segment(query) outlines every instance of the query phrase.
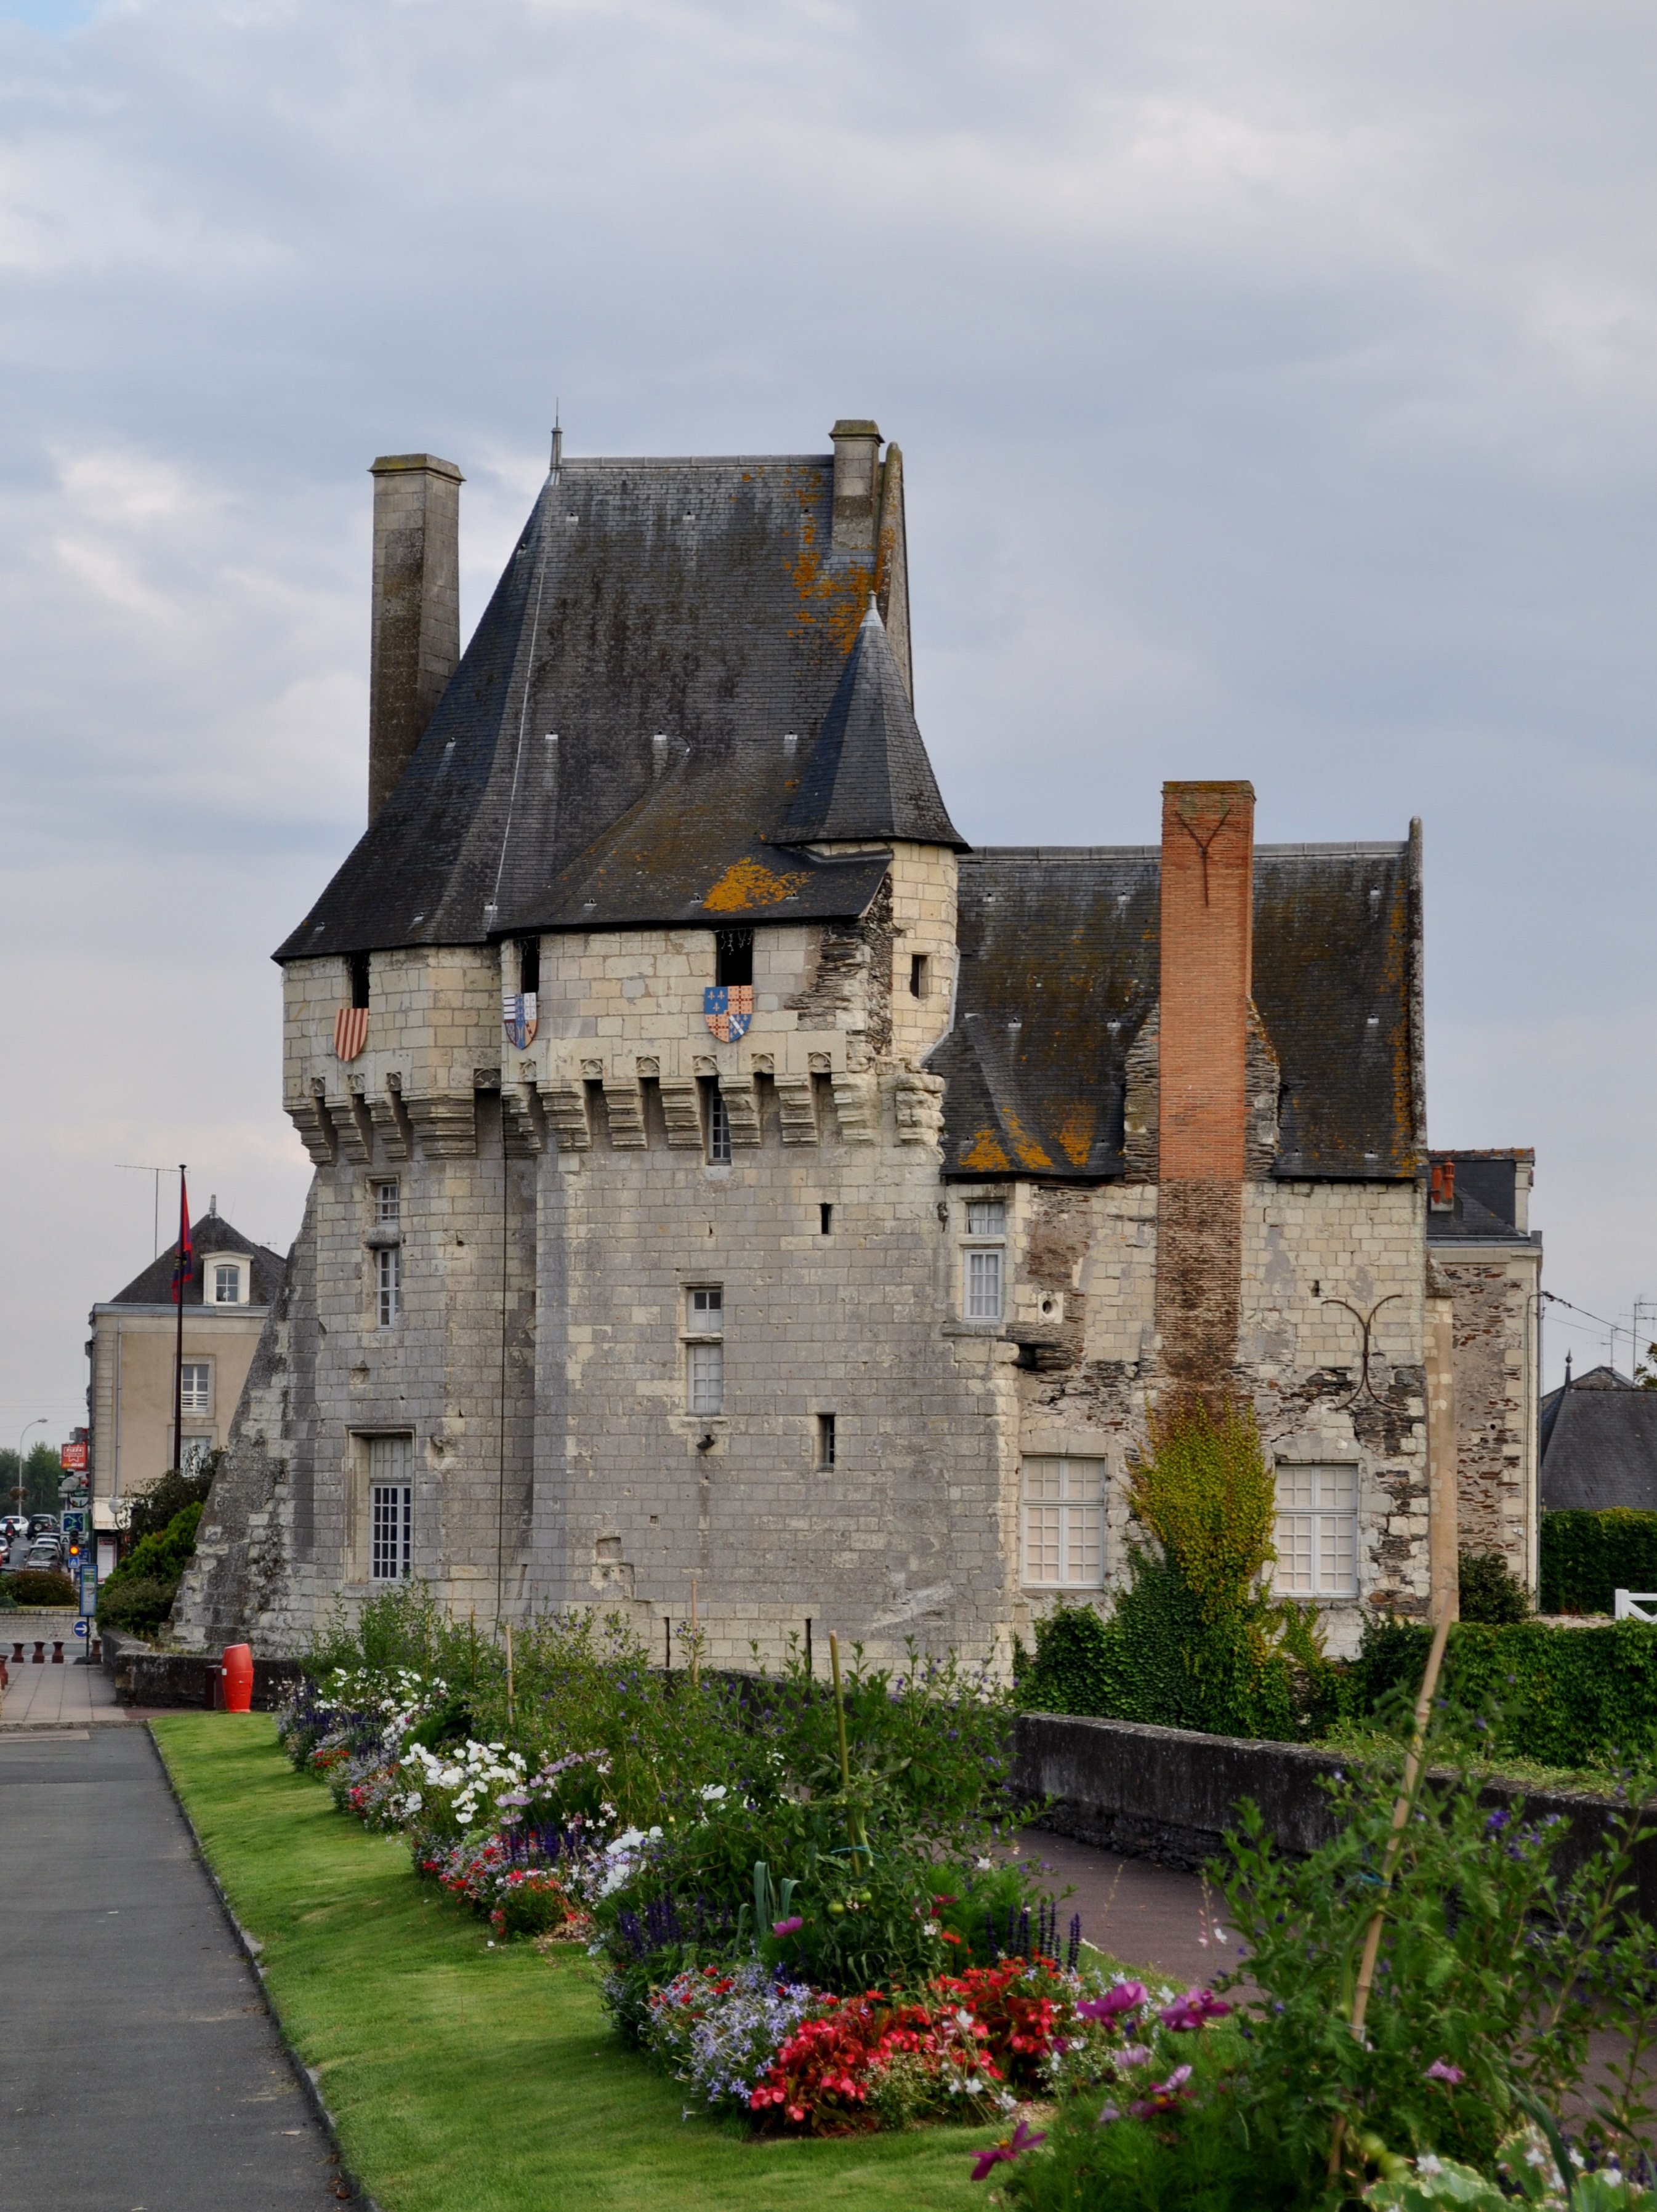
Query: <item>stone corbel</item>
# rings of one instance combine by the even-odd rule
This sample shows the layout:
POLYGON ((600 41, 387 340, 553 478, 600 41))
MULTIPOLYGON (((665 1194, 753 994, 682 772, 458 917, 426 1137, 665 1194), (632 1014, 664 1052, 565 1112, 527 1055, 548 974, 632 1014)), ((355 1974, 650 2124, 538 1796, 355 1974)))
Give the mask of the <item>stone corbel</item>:
POLYGON ((367 1100, 368 1109, 382 1158, 389 1163, 400 1164, 411 1158, 409 1137, 399 1096, 395 1095, 388 1085, 387 1091, 367 1100))
POLYGON ((937 1146, 942 1124, 944 1084, 941 1079, 922 1071, 905 1070, 898 1075, 894 1096, 898 1139, 901 1143, 937 1146))
POLYGON ((336 1156, 332 1124, 321 1095, 292 1099, 286 1102, 286 1111, 293 1121, 310 1158, 317 1167, 332 1165, 336 1156))
POLYGON ((475 1157, 477 1150, 475 1103, 472 1091, 461 1093, 440 1093, 420 1097, 405 1097, 405 1105, 423 1154, 427 1159, 475 1157))
POLYGON ((726 1105, 733 1146, 752 1147, 761 1144, 762 1132, 759 1101, 756 1081, 752 1075, 733 1074, 720 1077, 720 1091, 726 1105))
POLYGON ((833 1073, 832 1085, 840 1140, 848 1143, 874 1143, 878 1129, 878 1098, 873 1077, 848 1071, 833 1073))
POLYGON ((361 1087, 353 1084, 340 1107, 332 1109, 338 1156, 356 1164, 367 1165, 372 1162, 374 1130, 361 1087))
POLYGON ((784 1144, 818 1144, 819 1137, 813 1079, 810 1074, 781 1073, 775 1078, 780 1112, 782 1138, 784 1144))
POLYGON ((645 1149, 648 1142, 643 1115, 643 1092, 637 1078, 606 1076, 602 1079, 611 1145, 615 1149, 645 1149))
POLYGON ((507 1157, 519 1158, 539 1157, 545 1149, 545 1123, 533 1085, 504 1085, 501 1093, 503 1148, 507 1157))
POLYGON ((670 1147, 699 1150, 704 1142, 699 1086, 695 1077, 663 1076, 660 1079, 660 1093, 667 1130, 667 1139, 670 1147))
POLYGON ((558 1151, 565 1152, 583 1152, 591 1148, 592 1139, 585 1083, 576 1077, 551 1077, 541 1083, 539 1091, 547 1121, 555 1136, 558 1151))

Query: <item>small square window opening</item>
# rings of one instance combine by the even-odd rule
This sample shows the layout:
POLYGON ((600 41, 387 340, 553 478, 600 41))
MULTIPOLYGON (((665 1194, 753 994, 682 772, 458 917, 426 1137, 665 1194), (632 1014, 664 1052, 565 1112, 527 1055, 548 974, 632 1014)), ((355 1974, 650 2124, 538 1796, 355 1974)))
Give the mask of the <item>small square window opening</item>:
POLYGON ((720 928, 715 932, 716 963, 716 982, 721 986, 752 986, 753 976, 753 930, 750 927, 720 928))
POLYGON ((717 1285, 695 1288, 690 1291, 687 1310, 687 1333, 695 1335, 722 1335, 722 1288, 717 1285))
POLYGON ((375 1224, 385 1225, 398 1225, 400 1222, 400 1188, 399 1182, 393 1179, 375 1182, 372 1187, 375 1224))
POLYGON ((833 1218, 833 1204, 825 1202, 819 1205, 819 1229, 822 1235, 827 1236, 832 1233, 833 1218))
POLYGON ((351 1006, 355 1009, 367 1009, 370 1003, 370 956, 366 953, 356 953, 348 957, 348 968, 351 1006))
POLYGON ((1002 1237, 1005 1232, 1005 1202, 1000 1200, 969 1200, 966 1208, 967 1234, 973 1237, 1002 1237))
POLYGON ((379 1249, 375 1253, 376 1272, 377 1317, 379 1328, 393 1327, 401 1315, 401 1249, 393 1246, 379 1249))
POLYGON ((832 1413, 820 1413, 814 1417, 815 1434, 815 1464, 820 1469, 832 1468, 837 1464, 837 1416, 832 1413))
POLYGON ((929 956, 923 954, 911 955, 910 969, 910 991, 911 995, 917 999, 924 998, 929 993, 929 956))

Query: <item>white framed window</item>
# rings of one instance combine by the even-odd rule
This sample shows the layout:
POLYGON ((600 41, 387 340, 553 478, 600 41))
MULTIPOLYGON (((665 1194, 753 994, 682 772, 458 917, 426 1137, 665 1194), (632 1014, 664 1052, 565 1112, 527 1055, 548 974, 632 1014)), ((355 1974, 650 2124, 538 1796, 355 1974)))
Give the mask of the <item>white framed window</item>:
POLYGON ((1000 1238, 1005 1235, 1005 1201, 1002 1200, 968 1200, 966 1207, 966 1225, 968 1237, 1000 1238))
POLYGON ((1105 1583, 1104 1515, 1105 1462, 1097 1459, 1045 1456, 1026 1458, 1022 1473, 1022 1579, 1026 1587, 1049 1589, 1098 1589, 1105 1583))
POLYGON ((1284 1596, 1350 1597, 1357 1595, 1357 1468, 1350 1466, 1280 1465, 1276 1471, 1276 1507, 1275 1540, 1277 1556, 1272 1583, 1276 1593, 1284 1596))
POLYGON ((247 1302, 245 1264, 240 1261, 215 1260, 210 1264, 210 1303, 220 1305, 234 1305, 247 1302))
POLYGON ((375 1255, 377 1310, 378 1327, 389 1328, 398 1321, 401 1309, 401 1255, 399 1246, 388 1246, 377 1249, 375 1255))
POLYGON ((1000 1248, 969 1249, 966 1254, 966 1314, 967 1319, 999 1322, 1002 1317, 1004 1295, 1003 1277, 1004 1253, 1000 1248))
POLYGON ((716 1086, 709 1096, 707 1126, 707 1160, 710 1164, 729 1164, 733 1158, 731 1131, 728 1106, 721 1092, 716 1086))
POLYGON ((397 1179, 376 1180, 371 1186, 375 1220, 377 1225, 398 1225, 400 1222, 400 1185, 397 1179))
POLYGON ((412 1438, 405 1435, 370 1438, 369 1443, 370 1530, 369 1579, 378 1582, 409 1579, 412 1571, 412 1438))
POLYGON ((181 1367, 180 1405, 182 1413, 203 1414, 211 1412, 211 1363, 183 1362, 181 1367))
POLYGON ((719 1416, 723 1411, 723 1317, 722 1285, 702 1285, 691 1287, 686 1292, 686 1409, 692 1414, 719 1416))

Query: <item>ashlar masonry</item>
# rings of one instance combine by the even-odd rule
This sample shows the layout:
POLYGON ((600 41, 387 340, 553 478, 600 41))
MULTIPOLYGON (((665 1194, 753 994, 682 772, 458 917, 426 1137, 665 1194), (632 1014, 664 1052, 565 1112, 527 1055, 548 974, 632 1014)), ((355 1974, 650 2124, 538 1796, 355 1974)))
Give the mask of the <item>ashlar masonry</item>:
MULTIPOLYGON (((284 1103, 315 1164, 306 1217, 259 1349, 174 1626, 181 1640, 296 1647, 338 1596, 353 1606, 411 1576, 482 1619, 569 1604, 622 1610, 655 1640, 696 1608, 714 1658, 777 1657, 809 1618, 887 1656, 911 1638, 1002 1662, 1039 1613, 1059 1600, 1108 1603, 1129 1558, 1125 1478, 1152 1408, 1172 1388, 1246 1397, 1278 1468, 1280 1585, 1325 1608, 1335 1649, 1354 1646, 1364 1611, 1420 1614, 1455 1571, 1455 1330, 1450 1287, 1430 1267, 1422 1018, 1422 842, 1257 846, 1246 782, 1169 784, 1160 846, 969 849, 947 813, 912 708, 901 454, 868 422, 842 421, 826 455, 670 460, 557 459, 495 594, 459 662, 453 588, 459 471, 427 455, 376 463, 376 639, 368 830, 277 956, 285 975, 284 1103)), ((1489 1326, 1523 1333, 1535 1310, 1508 1300, 1489 1326)))

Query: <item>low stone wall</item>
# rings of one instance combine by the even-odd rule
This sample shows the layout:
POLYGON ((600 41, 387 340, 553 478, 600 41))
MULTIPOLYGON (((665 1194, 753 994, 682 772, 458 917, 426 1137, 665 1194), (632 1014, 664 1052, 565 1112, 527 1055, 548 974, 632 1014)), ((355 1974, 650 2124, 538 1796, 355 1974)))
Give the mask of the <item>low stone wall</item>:
MULTIPOLYGON (((1049 1801, 1037 1824, 1093 1845, 1181 1868, 1201 1867, 1221 1850, 1225 1832, 1237 1826, 1242 1799, 1253 1800, 1279 1850, 1295 1856, 1308 1855, 1335 1832, 1328 1796, 1319 1783, 1352 1764, 1350 1759, 1308 1747, 1228 1738, 1115 1721, 1026 1712, 1016 1723, 1014 1787, 1026 1801, 1049 1801)), ((1527 1823, 1560 1815, 1569 1826, 1558 1864, 1568 1873, 1596 1850, 1609 1820, 1624 1809, 1606 1797, 1547 1792, 1494 1781, 1481 1790, 1480 1802, 1507 1810, 1522 1802, 1527 1823)), ((1657 1839, 1642 1847, 1635 1868, 1639 1911, 1657 1920, 1657 1839)))
MULTIPOLYGON (((117 1703, 149 1708, 215 1709, 219 1705, 219 1655, 157 1649, 135 1638, 112 1632, 102 1638, 104 1669, 113 1680, 117 1703)), ((299 1679, 302 1670, 297 1660, 255 1657, 252 1703, 253 1711, 274 1711, 289 1685, 299 1679)))
POLYGON ((31 1662, 37 1644, 44 1644, 46 1661, 50 1664, 54 1644, 61 1646, 64 1664, 80 1658, 87 1650, 88 1639, 74 1634, 79 1615, 71 1608, 19 1608, 0 1613, 0 1655, 12 1660, 17 1644, 23 1644, 26 1663, 31 1662))

